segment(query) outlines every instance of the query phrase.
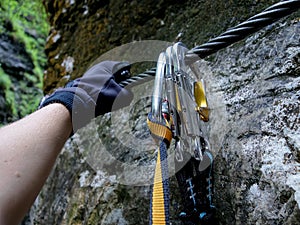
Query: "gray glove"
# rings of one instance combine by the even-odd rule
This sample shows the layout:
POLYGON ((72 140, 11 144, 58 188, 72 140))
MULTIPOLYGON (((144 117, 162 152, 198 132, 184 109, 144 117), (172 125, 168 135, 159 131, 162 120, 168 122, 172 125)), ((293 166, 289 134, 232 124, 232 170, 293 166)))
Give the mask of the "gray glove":
POLYGON ((130 64, 125 62, 109 61, 104 61, 97 64, 90 68, 82 77, 70 82, 63 88, 59 88, 52 94, 44 98, 40 105, 40 108, 52 103, 61 103, 68 109, 72 117, 73 130, 74 132, 89 123, 92 118, 123 107, 129 105, 133 98, 133 95, 131 91, 121 87, 118 83, 130 77, 130 64))

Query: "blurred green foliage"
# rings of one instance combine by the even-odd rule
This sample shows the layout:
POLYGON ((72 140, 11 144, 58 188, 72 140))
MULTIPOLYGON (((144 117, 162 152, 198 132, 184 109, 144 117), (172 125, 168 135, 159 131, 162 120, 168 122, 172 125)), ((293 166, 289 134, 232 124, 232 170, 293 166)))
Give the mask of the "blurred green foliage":
POLYGON ((5 73, 1 67, 0 68, 0 88, 4 90, 5 96, 7 103, 10 107, 12 111, 13 114, 16 114, 15 100, 13 92, 10 90, 12 83, 10 77, 6 74, 5 73))
POLYGON ((0 5, 0 33, 5 32, 11 32, 17 39, 25 44, 26 50, 31 56, 35 67, 35 74, 39 79, 39 83, 38 85, 42 88, 43 73, 40 65, 45 65, 46 61, 46 58, 44 54, 44 48, 45 40, 48 34, 49 26, 47 20, 47 16, 41 0, 1 0, 0 5), (8 29, 7 26, 11 26, 11 30, 8 29))
POLYGON ((7 33, 20 43, 24 44, 26 51, 29 55, 34 65, 34 70, 30 73, 23 74, 23 78, 17 82, 18 88, 15 87, 15 80, 11 77, 2 69, 0 63, 0 88, 3 88, 6 101, 13 115, 12 121, 28 114, 35 110, 42 94, 41 90, 43 85, 43 72, 47 61, 44 49, 49 30, 49 26, 45 9, 41 0, 0 0, 0 33, 7 33), (29 88, 27 86, 28 82, 31 84, 29 88), (15 92, 16 88, 19 92, 15 92))

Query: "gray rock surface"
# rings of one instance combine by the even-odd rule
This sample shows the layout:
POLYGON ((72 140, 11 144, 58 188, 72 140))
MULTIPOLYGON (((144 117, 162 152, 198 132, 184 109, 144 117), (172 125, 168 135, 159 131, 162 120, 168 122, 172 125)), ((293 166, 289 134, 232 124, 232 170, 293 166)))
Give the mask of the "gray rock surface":
MULTIPOLYGON (((215 203, 221 224, 281 224, 292 225, 300 224, 300 154, 299 131, 300 73, 300 23, 297 14, 261 30, 245 40, 216 53, 205 61, 196 62, 201 76, 206 80, 208 99, 211 110, 211 121, 203 125, 215 156, 215 203)), ((118 224, 139 225, 148 223, 149 203, 149 181, 152 177, 155 158, 155 144, 149 134, 146 124, 146 116, 148 111, 152 84, 148 82, 134 91, 135 96, 144 96, 133 101, 132 105, 122 111, 115 112, 96 119, 72 138, 65 146, 52 173, 30 212, 24 224, 118 224)), ((181 224, 177 217, 181 205, 176 182, 174 176, 170 178, 171 198, 171 216, 172 224, 181 224)), ((62 18, 68 18, 61 13, 62 18)))
POLYGON ((216 164, 216 188, 217 204, 225 224, 232 224, 231 220, 238 224, 300 224, 299 209, 299 171, 300 167, 299 160, 299 147, 298 142, 300 133, 299 126, 300 118, 299 113, 300 91, 299 67, 300 51, 299 45, 300 31, 299 21, 281 21, 248 38, 241 44, 218 53, 212 61, 208 63, 213 73, 213 91, 221 93, 223 101, 218 104, 225 107, 225 115, 227 121, 219 123, 219 128, 209 131, 223 134, 221 148, 217 149, 216 164))
MULTIPOLYGON (((196 62, 199 70, 207 83, 208 98, 211 109, 211 121, 205 125, 215 156, 216 185, 215 189, 216 205, 221 224, 300 224, 300 173, 299 142, 300 132, 299 128, 300 74, 300 49, 299 45, 300 23, 296 21, 286 20, 273 25, 248 38, 243 42, 219 52, 207 61, 196 62)), ((31 220, 36 224, 147 224, 149 205, 149 185, 141 185, 152 177, 155 158, 155 145, 150 137, 145 123, 149 100, 146 96, 142 101, 136 100, 128 109, 98 118, 72 138, 66 145, 50 178, 31 211, 31 220), (127 134, 134 135, 134 140, 143 142, 137 145, 131 144, 127 134)), ((180 224, 177 217, 181 205, 176 182, 172 176, 171 181, 172 198, 171 203, 171 216, 173 224, 180 224)), ((147 83, 135 91, 136 96, 151 94, 151 84, 147 83)))

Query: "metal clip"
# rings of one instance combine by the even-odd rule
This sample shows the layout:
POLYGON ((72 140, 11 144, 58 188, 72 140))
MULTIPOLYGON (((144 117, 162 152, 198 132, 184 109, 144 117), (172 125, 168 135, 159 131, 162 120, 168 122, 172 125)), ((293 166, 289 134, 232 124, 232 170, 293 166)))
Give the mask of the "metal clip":
POLYGON ((169 46, 166 51, 161 53, 158 58, 152 101, 152 114, 158 121, 162 122, 163 118, 167 122, 172 131, 172 135, 175 140, 175 157, 177 161, 183 161, 183 151, 189 151, 198 160, 202 160, 205 149, 205 144, 203 144, 203 135, 200 126, 201 120, 208 121, 209 111, 206 98, 204 82, 195 80, 195 77, 193 73, 185 64, 184 58, 188 50, 180 41, 172 46, 169 46))
POLYGON ((162 114, 161 110, 162 102, 162 97, 164 80, 165 68, 166 64, 166 60, 165 53, 163 52, 161 53, 160 53, 157 64, 156 75, 155 74, 154 88, 152 98, 152 108, 151 106, 152 115, 160 122, 162 122, 162 114))
POLYGON ((175 157, 178 162, 182 162, 183 160, 183 151, 182 146, 179 140, 177 142, 176 140, 175 146, 175 150, 174 148, 175 152, 175 157))

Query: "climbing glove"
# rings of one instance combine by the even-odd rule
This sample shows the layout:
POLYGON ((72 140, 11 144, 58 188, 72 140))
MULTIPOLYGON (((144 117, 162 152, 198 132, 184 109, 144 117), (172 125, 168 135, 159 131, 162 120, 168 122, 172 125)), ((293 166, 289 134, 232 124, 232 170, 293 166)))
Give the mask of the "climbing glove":
POLYGON ((93 118, 106 113, 129 105, 133 97, 133 95, 131 91, 121 87, 118 83, 130 77, 130 64, 125 62, 109 61, 104 61, 93 66, 80 78, 78 78, 68 83, 64 88, 60 88, 50 95, 45 97, 40 104, 40 108, 52 103, 61 103, 68 109, 72 117, 73 132, 86 125, 93 118))

